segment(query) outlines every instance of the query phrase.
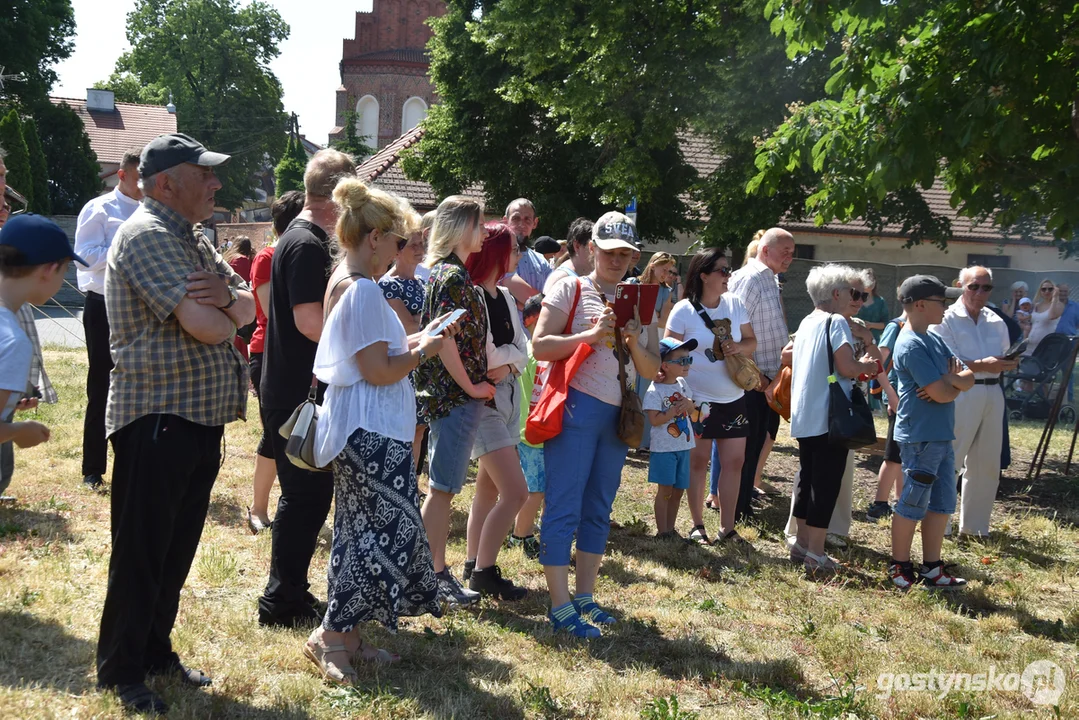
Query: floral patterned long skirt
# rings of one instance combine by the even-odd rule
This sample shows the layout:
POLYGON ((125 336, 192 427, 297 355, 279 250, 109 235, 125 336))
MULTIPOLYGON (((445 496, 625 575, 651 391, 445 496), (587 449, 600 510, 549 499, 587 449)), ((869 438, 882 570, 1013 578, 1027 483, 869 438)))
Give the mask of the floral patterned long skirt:
POLYGON ((362 622, 377 621, 391 631, 396 631, 400 616, 441 615, 437 583, 428 541, 421 517, 411 445, 360 428, 350 437, 341 453, 333 462, 336 504, 331 555, 328 572, 328 608, 322 625, 328 631, 346 633, 362 622))

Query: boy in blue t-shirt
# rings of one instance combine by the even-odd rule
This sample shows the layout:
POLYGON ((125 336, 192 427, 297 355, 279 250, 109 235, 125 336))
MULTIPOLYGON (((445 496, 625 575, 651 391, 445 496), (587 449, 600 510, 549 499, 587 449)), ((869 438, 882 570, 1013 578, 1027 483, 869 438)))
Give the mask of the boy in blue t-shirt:
POLYGON ((957 491, 954 466, 954 398, 974 385, 974 375, 951 352, 940 337, 928 331, 929 326, 942 322, 947 299, 958 297, 962 290, 946 287, 934 276, 916 275, 905 280, 899 288, 899 298, 908 317, 907 330, 897 337, 893 358, 898 381, 899 401, 893 437, 899 445, 904 484, 892 518, 892 546, 891 581, 901 589, 908 589, 917 582, 911 558, 911 547, 917 524, 921 520, 923 560, 917 579, 934 589, 965 586, 966 581, 950 574, 940 558, 945 530, 956 505, 957 491))
POLYGON ((13 422, 14 411, 36 407, 36 400, 23 397, 28 388, 33 348, 30 340, 19 324, 16 314, 25 303, 39 305, 48 301, 60 288, 69 262, 73 259, 85 264, 72 250, 69 241, 61 228, 51 221, 38 215, 28 213, 12 217, 0 231, 0 444, 5 466, 0 474, 0 493, 6 488, 13 465, 10 442, 21 448, 33 447, 49 439, 50 431, 44 424, 35 421, 13 422))

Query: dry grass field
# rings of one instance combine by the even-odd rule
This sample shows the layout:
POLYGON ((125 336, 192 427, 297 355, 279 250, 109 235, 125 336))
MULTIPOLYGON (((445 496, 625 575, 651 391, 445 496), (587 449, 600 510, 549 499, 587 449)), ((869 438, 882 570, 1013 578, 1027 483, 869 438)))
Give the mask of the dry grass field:
MULTIPOLYGON (((266 579, 270 537, 253 537, 244 526, 258 422, 229 425, 226 461, 217 482, 200 548, 182 598, 174 643, 183 660, 215 677, 207 692, 160 681, 156 686, 172 706, 171 718, 327 719, 332 718, 643 718, 647 720, 689 720, 693 718, 890 718, 1079 717, 1079 492, 1076 477, 1064 478, 1061 460, 1071 433, 1057 435, 1045 476, 1032 488, 1023 479, 1040 427, 1018 427, 1016 457, 1002 484, 991 537, 983 542, 945 543, 945 555, 971 583, 965 590, 945 595, 919 589, 903 595, 885 585, 889 524, 868 524, 861 512, 874 484, 878 460, 858 457, 852 549, 836 553, 847 571, 829 583, 811 583, 787 563, 781 536, 796 459, 790 439, 781 437, 767 473, 788 495, 762 505, 756 523, 740 529, 758 548, 754 553, 656 543, 645 459, 628 460, 596 597, 621 619, 613 629, 591 643, 551 634, 545 615, 548 603, 540 567, 513 549, 500 557, 505 572, 533 590, 528 599, 516 604, 485 602, 476 609, 405 621, 397 637, 372 629, 376 641, 404 655, 402 664, 387 668, 359 667, 360 683, 350 690, 327 686, 300 652, 305 632, 260 629, 256 621, 256 600, 266 579), (1056 708, 1034 705, 1019 689, 882 692, 881 673, 1020 673, 1034 660, 1052 660, 1064 670, 1068 685, 1056 708)), ((12 506, 0 507, 0 718, 114 718, 124 716, 116 697, 95 691, 94 654, 109 557, 109 497, 82 491, 79 474, 85 357, 81 351, 49 350, 45 360, 63 401, 35 414, 53 428, 52 442, 18 454, 12 506)), ((464 526, 470 490, 455 505, 449 555, 458 570, 464 558, 464 526)), ((330 530, 327 525, 312 571, 313 591, 323 596, 330 530)), ((714 535, 719 519, 709 512, 709 531, 714 535)))

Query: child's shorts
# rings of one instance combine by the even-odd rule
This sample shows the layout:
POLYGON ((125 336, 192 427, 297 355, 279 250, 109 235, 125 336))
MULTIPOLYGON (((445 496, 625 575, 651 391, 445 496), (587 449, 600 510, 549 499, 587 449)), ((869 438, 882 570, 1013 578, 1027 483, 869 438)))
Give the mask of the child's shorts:
POLYGON ((649 470, 648 479, 650 483, 667 486, 683 490, 688 489, 690 478, 690 450, 668 452, 652 452, 649 457, 649 470))
POLYGON ((533 447, 522 442, 517 445, 522 469, 529 493, 546 493, 546 483, 544 457, 544 447, 533 447))
POLYGON ((902 493, 894 508, 897 515, 916 522, 922 520, 927 511, 947 515, 954 514, 957 502, 957 487, 953 446, 951 440, 914 443, 899 443, 904 482, 902 493))

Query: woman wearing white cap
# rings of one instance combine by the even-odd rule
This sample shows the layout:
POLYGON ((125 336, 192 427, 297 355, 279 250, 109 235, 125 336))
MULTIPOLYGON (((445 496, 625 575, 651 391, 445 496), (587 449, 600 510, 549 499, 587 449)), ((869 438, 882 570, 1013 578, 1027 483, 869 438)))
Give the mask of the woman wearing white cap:
MULTIPOLYGON (((584 638, 598 637, 601 631, 593 624, 611 624, 615 619, 597 606, 592 596, 609 532, 610 514, 628 448, 618 437, 617 426, 623 389, 619 379, 619 362, 614 345, 615 314, 606 304, 614 300, 616 288, 630 264, 637 235, 634 224, 621 213, 608 212, 593 226, 592 247, 596 267, 588 276, 564 278, 546 294, 533 339, 533 354, 538 361, 552 362, 568 358, 583 342, 595 348, 571 381, 566 400, 561 433, 545 442, 544 452, 547 486, 539 560, 544 568, 551 599, 550 618, 554 628, 584 638), (576 539, 576 593, 571 599, 568 586, 568 572, 574 535, 576 539)), ((638 318, 623 327, 623 355, 630 384, 637 373, 654 378, 660 359, 645 347, 641 336, 650 335, 649 348, 658 346, 654 328, 643 328, 638 318)))

